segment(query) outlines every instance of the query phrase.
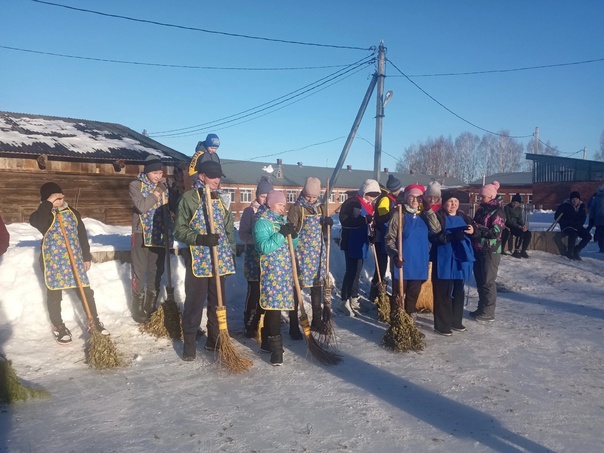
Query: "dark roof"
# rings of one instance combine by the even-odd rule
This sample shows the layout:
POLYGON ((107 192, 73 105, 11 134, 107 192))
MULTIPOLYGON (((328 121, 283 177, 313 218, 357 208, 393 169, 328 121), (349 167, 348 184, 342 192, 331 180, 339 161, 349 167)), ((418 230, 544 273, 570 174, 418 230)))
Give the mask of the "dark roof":
MULTIPOLYGON (((227 184, 245 184, 256 185, 261 175, 270 176, 272 183, 278 186, 284 186, 303 187, 308 176, 320 178, 324 186, 333 173, 333 168, 308 166, 293 164, 281 164, 282 177, 278 177, 278 171, 279 165, 275 162, 271 163, 221 159, 223 173, 227 176, 221 180, 227 184), (263 170, 263 168, 272 169, 272 173, 263 170)), ((455 178, 417 174, 409 174, 393 172, 386 174, 382 172, 380 176, 380 183, 385 184, 390 173, 401 181, 403 187, 415 183, 426 185, 432 181, 437 180, 449 187, 458 187, 466 184, 455 178)), ((359 188, 365 179, 373 179, 373 170, 348 170, 344 167, 339 174, 336 187, 343 188, 359 188)))
POLYGON ((187 161, 191 158, 165 146, 158 142, 123 125, 89 120, 7 112, 0 111, 0 154, 7 156, 46 155, 61 159, 98 161, 122 159, 133 163, 142 162, 150 154, 156 154, 164 161, 187 161))
POLYGON ((534 182, 564 182, 587 181, 601 181, 604 177, 604 162, 565 157, 527 153, 525 158, 534 162, 534 182))
MULTIPOLYGON (((509 173, 499 173, 487 176, 485 179, 485 184, 489 184, 494 181, 498 181, 501 187, 509 186, 528 185, 533 185, 532 172, 511 172, 509 173)), ((480 178, 468 184, 471 186, 477 186, 482 187, 484 179, 480 178)))

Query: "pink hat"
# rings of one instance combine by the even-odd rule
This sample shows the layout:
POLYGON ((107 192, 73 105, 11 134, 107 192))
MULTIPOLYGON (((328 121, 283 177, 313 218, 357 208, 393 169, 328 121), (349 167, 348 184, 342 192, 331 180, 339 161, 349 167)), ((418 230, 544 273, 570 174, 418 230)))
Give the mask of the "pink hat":
POLYGON ((277 203, 286 203, 286 199, 284 194, 282 191, 276 190, 272 190, 268 193, 266 203, 269 207, 270 208, 274 207, 277 203))
POLYGON ((409 196, 420 196, 424 194, 424 190, 425 190, 423 185, 416 184, 413 184, 406 186, 404 190, 404 195, 405 199, 409 196))
POLYGON ((479 192, 480 196, 489 196, 493 198, 495 198, 497 195, 500 184, 498 181, 494 181, 490 184, 487 184, 481 188, 479 192))

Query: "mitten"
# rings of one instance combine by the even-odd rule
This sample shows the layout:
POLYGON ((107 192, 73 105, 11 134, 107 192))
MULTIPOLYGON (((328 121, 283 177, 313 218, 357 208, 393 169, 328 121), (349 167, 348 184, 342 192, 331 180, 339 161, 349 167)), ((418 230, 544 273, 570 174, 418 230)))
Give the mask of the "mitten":
POLYGON ((326 227, 329 226, 333 226, 333 219, 330 217, 324 217, 326 218, 321 218, 321 224, 326 227))

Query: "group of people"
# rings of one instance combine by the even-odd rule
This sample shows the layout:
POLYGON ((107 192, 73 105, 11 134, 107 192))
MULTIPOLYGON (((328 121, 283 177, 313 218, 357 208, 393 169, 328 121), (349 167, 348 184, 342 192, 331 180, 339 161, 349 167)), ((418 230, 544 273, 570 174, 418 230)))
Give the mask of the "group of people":
MULTIPOLYGON (((337 311, 353 317, 360 310, 359 281, 364 262, 370 249, 374 249, 376 266, 371 285, 371 302, 384 287, 387 266, 392 274, 391 314, 402 308, 413 317, 422 286, 428 279, 430 263, 434 305, 434 331, 445 336, 467 330, 463 324, 464 287, 473 272, 479 296, 478 308, 469 315, 479 322, 494 322, 497 294, 495 282, 503 249, 504 233, 517 238, 515 257, 526 258, 531 235, 523 220, 519 194, 504 208, 498 196, 499 182, 488 183, 480 189, 480 204, 473 218, 460 210, 460 192, 442 189, 437 181, 427 186, 412 184, 404 188, 394 175, 390 175, 384 187, 372 179, 365 180, 356 193, 343 203, 339 212, 341 227, 340 248, 344 251, 345 268, 337 311), (404 291, 403 307, 396 306, 400 288, 404 291)), ((217 152, 220 142, 216 134, 209 134, 205 141, 199 143, 189 171, 191 187, 182 194, 167 186, 161 161, 156 155, 148 155, 143 170, 128 187, 133 206, 132 223, 132 282, 131 313, 134 321, 144 324, 155 310, 168 251, 174 239, 189 246, 181 253, 185 264, 185 297, 182 325, 184 340, 182 360, 195 360, 203 307, 207 307, 207 335, 205 350, 216 350, 219 346, 220 321, 217 312, 220 301, 226 301, 224 278, 235 273, 236 251, 234 217, 230 207, 230 196, 221 191, 222 167, 217 152)), ((321 181, 308 176, 298 198, 288 212, 284 192, 274 189, 269 177, 262 177, 258 182, 254 201, 243 211, 238 236, 245 245, 243 272, 248 283, 243 319, 245 337, 261 337, 260 350, 270 354, 270 362, 277 367, 283 363, 283 341, 281 333, 281 311, 289 311, 289 335, 294 340, 304 339, 298 320, 298 309, 302 301, 295 287, 309 290, 312 310, 311 331, 324 332, 325 288, 327 273, 327 251, 326 234, 333 222, 321 197, 321 181)), ((85 272, 90 268, 91 256, 87 235, 79 212, 66 203, 61 187, 51 181, 40 188, 41 202, 29 222, 43 234, 41 264, 47 289, 47 304, 55 338, 59 344, 71 343, 71 333, 61 318, 62 289, 80 288, 78 294, 89 315, 89 327, 105 336, 110 334, 98 318, 94 296, 85 272)), ((579 252, 591 238, 584 226, 586 211, 578 193, 573 191, 555 214, 564 234, 569 236, 569 258, 580 259, 579 252), (577 237, 583 240, 572 248, 577 237)), ((604 242, 604 189, 602 185, 593 201, 591 224, 604 242)))

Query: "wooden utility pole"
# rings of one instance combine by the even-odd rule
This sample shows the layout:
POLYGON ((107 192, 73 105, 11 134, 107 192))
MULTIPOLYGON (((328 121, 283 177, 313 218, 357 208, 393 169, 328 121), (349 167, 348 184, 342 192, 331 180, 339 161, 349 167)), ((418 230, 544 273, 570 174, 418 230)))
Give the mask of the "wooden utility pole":
POLYGON ((534 142, 534 153, 537 154, 538 154, 539 148, 539 128, 537 127, 535 127, 535 131, 534 136, 535 137, 534 142))
POLYGON ((385 49, 383 41, 381 41, 378 50, 377 88, 376 105, 376 124, 375 137, 374 160, 374 179, 379 182, 380 177, 381 165, 382 141, 382 126, 384 115, 384 90, 385 68, 385 49))

